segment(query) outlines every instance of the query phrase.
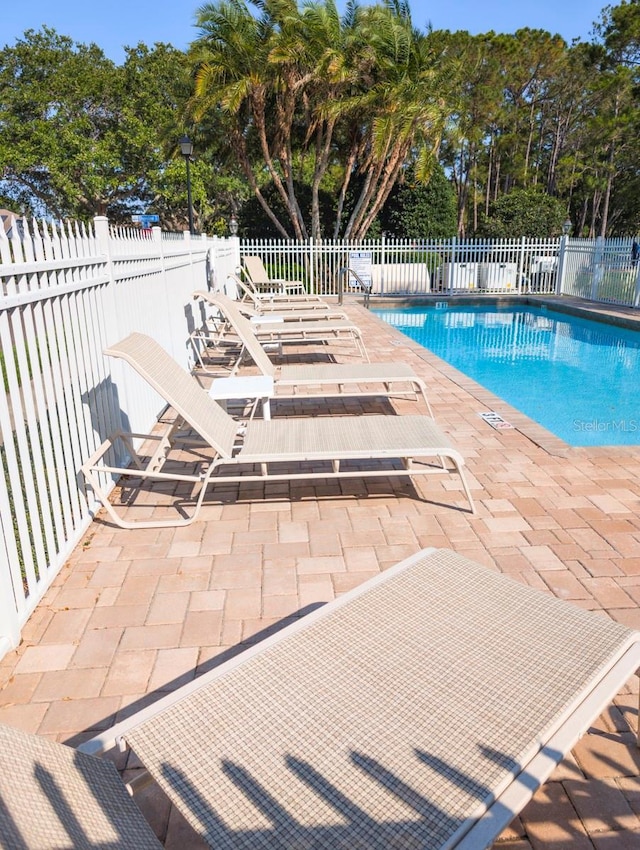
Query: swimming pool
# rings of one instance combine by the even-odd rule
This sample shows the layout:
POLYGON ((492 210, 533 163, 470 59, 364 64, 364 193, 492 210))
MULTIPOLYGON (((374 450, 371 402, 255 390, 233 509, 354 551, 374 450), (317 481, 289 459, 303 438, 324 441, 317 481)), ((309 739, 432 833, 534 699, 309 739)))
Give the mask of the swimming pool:
POLYGON ((640 445, 640 332, 534 306, 460 305, 443 308, 430 307, 390 310, 373 310, 378 316, 473 379, 572 446, 640 445))

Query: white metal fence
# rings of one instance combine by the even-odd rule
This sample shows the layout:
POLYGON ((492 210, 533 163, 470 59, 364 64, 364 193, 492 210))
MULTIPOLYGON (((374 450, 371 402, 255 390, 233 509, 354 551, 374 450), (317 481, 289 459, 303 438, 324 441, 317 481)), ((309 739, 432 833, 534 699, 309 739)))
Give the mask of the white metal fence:
POLYGON ((0 226, 0 358, 6 403, 0 409, 0 657, 19 642, 20 630, 91 521, 95 505, 78 470, 114 426, 124 423, 131 431, 148 432, 163 407, 163 402, 133 371, 102 355, 104 348, 135 330, 154 336, 182 365, 191 366, 190 333, 201 321, 191 311, 193 289, 222 286, 228 274, 239 266, 241 255, 260 254, 272 277, 303 279, 309 291, 331 294, 358 282, 348 269, 368 268, 373 295, 562 293, 639 307, 639 273, 631 258, 632 240, 587 240, 423 241, 382 241, 365 243, 246 241, 200 237, 110 227, 106 218, 97 218, 92 226, 27 223, 13 227, 11 240, 0 226))
POLYGON ((416 295, 444 293, 448 295, 479 294, 566 294, 638 307, 638 268, 632 259, 633 238, 615 240, 549 239, 524 238, 511 240, 386 240, 354 242, 316 241, 242 240, 241 256, 257 255, 262 258, 270 277, 302 280, 309 291, 329 295, 337 295, 341 288, 359 287, 358 279, 365 268, 373 296, 416 295))
POLYGON ((630 238, 619 239, 569 240, 564 253, 564 272, 561 293, 601 302, 636 307, 640 307, 640 265, 637 254, 638 241, 630 238))
POLYGON ((194 289, 207 287, 212 279, 234 270, 239 263, 238 241, 126 229, 111 228, 105 218, 96 218, 93 226, 20 222, 9 240, 0 226, 0 345, 5 402, 0 408, 0 657, 19 642, 21 628, 91 521, 95 506, 79 471, 81 465, 123 417, 132 431, 147 432, 164 405, 143 380, 102 355, 103 348, 135 330, 154 336, 182 365, 190 365, 189 331, 194 322, 190 306, 194 289))

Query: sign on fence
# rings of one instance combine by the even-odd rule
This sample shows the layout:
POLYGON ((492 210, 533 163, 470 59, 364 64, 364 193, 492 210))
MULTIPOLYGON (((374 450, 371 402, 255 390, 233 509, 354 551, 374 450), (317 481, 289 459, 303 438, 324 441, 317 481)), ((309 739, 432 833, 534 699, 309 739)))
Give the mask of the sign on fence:
POLYGON ((362 286, 365 290, 371 290, 373 281, 372 278, 372 251, 351 251, 349 254, 349 285, 353 287, 358 287, 362 286))
POLYGON ((151 224, 158 223, 160 219, 158 214, 135 214, 131 216, 132 223, 140 223, 143 227, 147 227, 151 224))

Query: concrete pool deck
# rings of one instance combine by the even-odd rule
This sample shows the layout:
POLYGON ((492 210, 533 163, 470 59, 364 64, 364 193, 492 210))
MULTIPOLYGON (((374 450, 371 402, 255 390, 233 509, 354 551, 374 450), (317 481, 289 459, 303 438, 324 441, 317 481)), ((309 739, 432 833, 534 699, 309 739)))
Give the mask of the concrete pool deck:
MULTIPOLYGON (((310 483, 291 489, 286 485, 252 486, 208 498, 199 522, 184 529, 121 530, 97 518, 27 624, 20 647, 0 661, 0 721, 62 742, 79 743, 132 711, 188 681, 315 603, 329 600, 421 548, 442 545, 537 588, 640 629, 640 446, 587 449, 549 443, 511 410, 498 409, 516 428, 498 431, 481 419, 479 412, 497 409, 496 399, 357 304, 348 300, 345 308, 364 333, 372 360, 403 360, 427 381, 435 417, 466 458, 478 512, 475 517, 464 510, 464 497, 454 477, 421 480, 420 497, 409 483, 391 479, 310 483)), ((624 850, 640 846, 640 756, 634 733, 638 719, 638 683, 633 679, 496 844, 506 850, 624 850)), ((190 850, 204 846, 153 785, 138 801, 166 848, 190 850)), ((416 411, 415 400, 378 398, 370 402, 331 402, 336 413, 376 410, 416 411)), ((321 404, 299 402, 274 404, 274 415, 299 410, 321 413, 321 404)), ((129 776, 137 766, 120 764, 129 776)))

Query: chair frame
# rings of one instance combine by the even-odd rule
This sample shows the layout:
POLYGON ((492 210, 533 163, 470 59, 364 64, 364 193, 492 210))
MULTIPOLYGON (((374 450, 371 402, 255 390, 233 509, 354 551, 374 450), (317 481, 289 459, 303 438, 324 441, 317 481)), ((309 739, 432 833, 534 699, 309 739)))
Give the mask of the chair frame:
MULTIPOLYGON (((253 325, 243 316, 237 303, 224 294, 198 291, 193 293, 194 299, 201 300, 217 309, 238 335, 243 347, 231 371, 235 375, 245 355, 250 357, 263 375, 273 378, 277 394, 274 399, 364 397, 402 395, 407 394, 406 390, 400 389, 398 385, 411 387, 409 391, 415 397, 422 396, 430 417, 434 418, 424 380, 414 373, 407 364, 394 362, 354 364, 315 364, 300 366, 282 366, 278 368, 273 364, 255 333, 253 325), (322 388, 316 394, 308 390, 315 386, 322 388), (368 389, 360 389, 365 384, 377 386, 368 389), (304 396, 298 391, 302 388, 306 389, 304 396)), ((201 356, 198 347, 194 346, 199 365, 205 372, 209 371, 201 356)))
POLYGON ((374 416, 302 418, 287 420, 252 420, 242 428, 210 397, 193 376, 180 367, 153 339, 141 334, 133 334, 104 351, 106 355, 124 359, 160 394, 175 413, 175 418, 163 432, 154 434, 127 433, 122 428, 109 435, 81 467, 83 474, 113 522, 124 528, 147 527, 174 527, 191 524, 198 516, 208 487, 212 484, 278 481, 294 482, 318 479, 351 478, 359 479, 404 476, 412 479, 422 475, 458 474, 471 511, 475 513, 475 505, 464 472, 465 461, 432 419, 425 416, 374 416), (105 477, 112 482, 115 477, 191 484, 200 488, 191 515, 176 519, 127 521, 115 508, 104 485, 105 477), (194 473, 164 472, 167 461, 175 456, 175 450, 182 450, 199 469, 194 473), (105 462, 105 457, 116 450, 120 443, 124 446, 127 465, 115 465, 105 462), (145 459, 135 447, 136 441, 156 443, 145 459), (342 462, 365 463, 363 468, 345 469, 342 462), (281 470, 281 464, 303 466, 303 471, 281 470), (192 434, 181 433, 185 423, 192 434))
POLYGON ((264 265, 262 258, 256 255, 242 257, 242 270, 246 276, 258 291, 273 292, 282 295, 287 295, 306 292, 302 281, 294 281, 282 279, 271 279, 268 274, 264 265))
MULTIPOLYGON (((354 347, 357 355, 369 363, 369 358, 362 332, 358 326, 347 318, 338 318, 334 315, 318 311, 318 315, 300 311, 300 313, 291 312, 281 315, 277 313, 258 315, 253 320, 255 334, 262 344, 278 345, 280 349, 284 344, 299 344, 320 343, 328 345, 332 343, 347 343, 354 347)), ((233 330, 224 316, 209 314, 200 328, 195 329, 189 336, 196 356, 201 367, 205 369, 199 345, 209 346, 232 345, 238 341, 233 330)), ((215 293, 202 292, 202 298, 212 306, 215 293)))
POLYGON ((338 308, 319 295, 293 295, 289 296, 272 293, 261 293, 246 275, 244 279, 236 274, 228 273, 224 292, 235 300, 243 301, 252 305, 257 311, 278 313, 285 312, 313 312, 322 314, 334 311, 338 308))

